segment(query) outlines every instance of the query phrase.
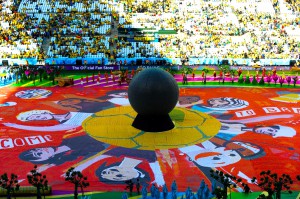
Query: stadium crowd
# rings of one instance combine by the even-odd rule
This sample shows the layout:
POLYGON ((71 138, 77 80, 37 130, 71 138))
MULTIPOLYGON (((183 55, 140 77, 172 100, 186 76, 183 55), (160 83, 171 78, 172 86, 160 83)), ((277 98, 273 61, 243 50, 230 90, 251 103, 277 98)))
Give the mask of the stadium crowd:
POLYGON ((187 57, 202 58, 242 58, 265 59, 271 58, 282 59, 300 59, 300 0, 227 0, 223 1, 217 0, 205 0, 201 1, 189 0, 184 1, 178 0, 135 0, 119 1, 101 0, 97 1, 87 0, 74 0, 70 1, 62 0, 0 0, 1 19, 0 28, 0 58, 35 58, 39 59, 68 57, 73 58, 81 57, 102 58, 111 58, 154 57, 183 58, 187 57))

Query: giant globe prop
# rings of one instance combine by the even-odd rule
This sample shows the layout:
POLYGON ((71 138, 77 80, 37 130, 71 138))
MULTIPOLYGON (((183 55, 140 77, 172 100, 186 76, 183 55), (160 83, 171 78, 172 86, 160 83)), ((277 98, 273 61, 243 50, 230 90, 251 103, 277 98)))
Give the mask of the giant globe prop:
POLYGON ((148 68, 150 69, 145 69, 138 73, 131 81, 129 85, 128 92, 128 96, 130 104, 133 108, 138 114, 133 123, 132 126, 136 128, 144 131, 153 132, 159 132, 169 130, 174 128, 174 124, 170 118, 169 113, 173 110, 176 105, 178 101, 179 93, 179 89, 176 81, 172 75, 164 70, 159 68, 148 68))

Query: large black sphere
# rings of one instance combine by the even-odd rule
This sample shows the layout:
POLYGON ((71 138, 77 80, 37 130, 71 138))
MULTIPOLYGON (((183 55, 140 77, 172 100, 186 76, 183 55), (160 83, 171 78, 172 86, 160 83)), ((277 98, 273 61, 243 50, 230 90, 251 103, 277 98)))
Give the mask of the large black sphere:
POLYGON ((159 68, 148 68, 150 69, 145 69, 138 73, 131 81, 129 85, 128 91, 128 95, 129 101, 134 110, 139 114, 144 115, 164 115, 170 113, 176 105, 178 101, 179 94, 179 90, 178 85, 176 81, 172 75, 164 70, 159 68))

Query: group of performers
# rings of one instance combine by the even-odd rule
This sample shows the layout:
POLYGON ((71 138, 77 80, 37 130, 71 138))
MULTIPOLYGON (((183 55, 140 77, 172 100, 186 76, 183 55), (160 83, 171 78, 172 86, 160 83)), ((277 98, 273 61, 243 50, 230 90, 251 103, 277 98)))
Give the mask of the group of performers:
MULTIPOLYGON (((103 75, 106 82, 107 84, 109 81, 109 79, 110 77, 113 82, 118 82, 119 86, 120 85, 125 82, 128 84, 129 84, 134 75, 138 73, 142 69, 138 69, 136 70, 132 69, 130 73, 128 70, 126 70, 110 71, 110 73, 106 72, 103 75)), ((97 82, 97 84, 100 84, 101 76, 102 76, 100 72, 98 72, 97 78, 96 76, 93 72, 92 77, 92 82, 97 82)), ((88 74, 85 78, 85 80, 83 76, 81 78, 81 84, 88 83, 89 83, 89 78, 88 74)))

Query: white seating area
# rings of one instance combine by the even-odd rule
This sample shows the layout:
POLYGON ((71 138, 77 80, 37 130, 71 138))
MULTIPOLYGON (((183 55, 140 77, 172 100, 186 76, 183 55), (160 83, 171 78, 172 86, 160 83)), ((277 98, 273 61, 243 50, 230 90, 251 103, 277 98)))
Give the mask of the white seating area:
POLYGON ((126 45, 121 45, 121 47, 118 51, 118 57, 130 57, 127 55, 132 54, 130 55, 137 58, 148 57, 158 57, 160 49, 161 49, 161 44, 158 42, 151 42, 147 43, 141 42, 128 42, 124 44, 126 45))
MULTIPOLYGON (((38 32, 43 35, 47 33, 51 36, 51 41, 54 42, 61 40, 61 36, 68 37, 66 40, 72 41, 76 35, 80 35, 82 37, 82 41, 86 42, 85 36, 91 37, 93 41, 90 41, 94 47, 96 39, 92 38, 96 35, 103 35, 110 34, 111 28, 111 13, 114 9, 110 1, 106 0, 96 1, 91 0, 83 2, 76 1, 72 3, 67 1, 60 0, 56 1, 40 0, 22 0, 19 6, 18 11, 27 15, 32 19, 32 25, 29 32, 34 33, 38 32)), ((56 44, 56 46, 51 45, 46 53, 47 57, 63 57, 67 54, 88 56, 93 57, 106 57, 104 52, 93 53, 89 52, 91 47, 80 44, 80 48, 69 43, 66 45, 56 44)), ((108 36, 104 40, 98 41, 102 44, 96 47, 104 48, 98 51, 106 51, 109 49, 108 36)), ((41 40, 39 44, 43 44, 41 40)))
POLYGON ((21 58, 29 56, 31 57, 38 58, 38 52, 40 48, 39 47, 38 43, 43 40, 39 37, 32 38, 32 33, 36 30, 32 29, 29 29, 21 31, 17 31, 20 29, 23 29, 26 24, 21 21, 20 23, 17 19, 18 16, 21 19, 27 18, 23 15, 19 16, 11 10, 13 4, 13 0, 8 0, 1 4, 2 8, 0 18, 0 58, 21 58))
POLYGON ((1 13, 5 13, 9 14, 13 12, 11 11, 10 6, 13 5, 13 1, 11 0, 5 0, 7 1, 3 1, 2 5, 2 9, 0 11, 1 13))
POLYGON ((92 24, 91 27, 92 28, 94 28, 96 33, 101 34, 109 34, 111 29, 111 16, 106 16, 101 18, 101 15, 92 14, 91 17, 91 19, 98 20, 99 22, 99 20, 103 23, 102 25, 96 24, 97 25, 92 24))
POLYGON ((125 28, 146 28, 163 29, 161 28, 168 29, 174 29, 174 24, 170 23, 175 16, 176 18, 176 15, 171 13, 155 14, 135 13, 132 14, 128 13, 120 16, 119 21, 119 26, 125 28))
POLYGON ((72 58, 81 57, 100 58, 104 58, 106 57, 105 53, 109 51, 109 37, 98 38, 82 37, 81 38, 75 37, 65 37, 59 40, 55 37, 51 37, 51 43, 47 53, 48 58, 49 57, 60 58, 66 57, 65 58, 69 57, 72 58))
POLYGON ((1 46, 0 49, 0 53, 1 51, 4 52, 11 52, 13 55, 14 53, 21 54, 19 53, 27 51, 31 50, 35 50, 37 47, 37 46, 36 42, 32 42, 31 44, 27 45, 22 44, 18 41, 16 41, 14 46, 8 46, 10 47, 5 46, 1 46))
POLYGON ((51 38, 50 48, 45 52, 46 57, 111 57, 134 57, 138 58, 149 57, 162 57, 179 58, 187 56, 194 57, 221 58, 265 58, 294 59, 299 57, 300 45, 300 17, 299 12, 295 12, 295 5, 299 5, 298 0, 203 0, 199 1, 189 0, 174 0, 170 1, 152 0, 119 1, 103 0, 68 1, 64 0, 22 0, 18 8, 18 14, 11 14, 12 0, 2 2, 2 13, 7 13, 0 17, 1 21, 0 26, 0 57, 6 56, 39 56, 44 38, 51 38), (124 28, 128 30, 120 34, 125 34, 134 29, 141 29, 140 32, 131 33, 129 40, 122 41, 118 36, 117 28, 124 28), (116 45, 117 49, 113 49, 111 45, 116 45), (111 26, 118 22, 118 27, 111 26), (146 37, 155 38, 148 41, 146 37))
POLYGON ((63 10, 66 12, 72 12, 70 11, 77 12, 102 12, 111 13, 113 9, 111 3, 111 1, 94 1, 90 0, 85 4, 77 2, 73 4, 69 3, 70 4, 67 4, 63 1, 57 1, 37 0, 36 1, 30 0, 24 0, 20 3, 18 12, 29 13, 34 13, 43 12, 41 13, 58 12, 63 10))
MULTIPOLYGON (((128 29, 129 32, 131 28, 152 28, 157 31, 166 29, 177 30, 177 35, 158 35, 162 40, 139 46, 139 42, 131 42, 125 45, 121 44, 118 53, 118 57, 124 57, 128 56, 143 57, 149 56, 160 57, 184 57, 185 55, 193 57, 220 58, 224 58, 228 57, 233 58, 261 58, 298 59, 299 55, 300 43, 297 44, 300 38, 300 21, 299 14, 293 14, 294 19, 279 17, 282 15, 291 14, 291 9, 287 10, 279 6, 279 13, 276 13, 273 0, 236 0, 220 1, 216 0, 208 1, 198 1, 188 0, 186 1, 176 0, 172 2, 172 12, 163 14, 159 13, 145 12, 141 13, 135 12, 126 13, 122 12, 119 19, 119 27, 128 29), (295 45, 291 45, 294 41, 295 45)), ((142 7, 149 4, 144 0, 137 0, 136 6, 140 3, 142 7)), ((288 3, 283 0, 279 5, 283 4, 287 7, 288 3)), ((146 30, 140 32, 148 32, 146 30)))

